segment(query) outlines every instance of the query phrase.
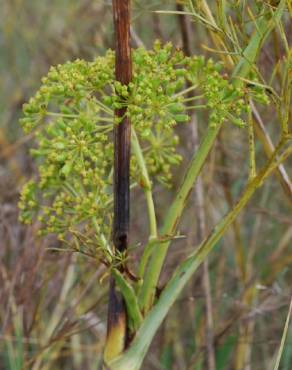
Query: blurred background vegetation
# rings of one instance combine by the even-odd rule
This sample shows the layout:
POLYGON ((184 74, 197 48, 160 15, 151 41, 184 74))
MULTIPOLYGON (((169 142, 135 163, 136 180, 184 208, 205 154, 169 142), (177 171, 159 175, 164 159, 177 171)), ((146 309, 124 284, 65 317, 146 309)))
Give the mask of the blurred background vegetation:
MULTIPOLYGON (((81 256, 52 250, 47 247, 59 246, 53 237, 41 241, 35 236, 36 226, 25 227, 18 222, 17 202, 21 186, 34 172, 34 166, 29 156, 30 137, 23 134, 18 122, 23 104, 36 90, 50 66, 79 58, 91 59, 113 47, 111 0, 1 0, 0 23, 0 370, 49 370, 72 369, 94 370, 99 368, 106 329, 106 311, 108 278, 103 267, 81 256)), ((243 370, 271 369, 278 350, 291 295, 292 230, 291 207, 291 183, 289 192, 289 172, 292 176, 291 163, 287 162, 281 176, 272 176, 230 229, 221 243, 220 251, 213 253, 206 266, 196 275, 172 310, 156 338, 144 364, 144 369, 243 370)), ((172 42, 177 47, 185 48, 183 41, 183 27, 188 29, 190 52, 223 61, 227 74, 230 68, 229 57, 247 44, 254 24, 252 16, 264 1, 208 1, 209 8, 218 24, 224 26, 219 4, 226 3, 226 21, 236 39, 236 46, 226 42, 224 52, 218 51, 217 33, 199 17, 207 19, 206 1, 193 1, 198 17, 156 13, 155 10, 182 10, 175 1, 151 0, 147 1, 133 0, 132 38, 134 47, 143 45, 150 47, 155 39, 172 42)), ((207 232, 235 201, 247 177, 248 132, 228 126, 223 129, 201 177, 204 193, 200 203, 203 208, 207 232)), ((261 52, 257 66, 262 79, 280 95, 285 81, 285 67, 281 66, 288 54, 292 35, 291 14, 287 11, 261 52)), ((180 151, 185 158, 184 165, 174 174, 175 186, 168 191, 159 187, 154 191, 159 210, 165 208, 179 183, 196 138, 204 129, 205 113, 194 115, 192 122, 179 130, 181 140, 180 151), (198 125, 199 134, 192 138, 189 126, 195 121, 198 125)), ((198 199, 193 197, 180 229, 186 238, 175 243, 169 256, 164 278, 172 267, 198 243, 196 219, 198 199)), ((141 194, 134 192, 132 206, 132 243, 143 242, 146 237, 144 207, 141 194)), ((277 108, 273 103, 268 106, 257 106, 259 118, 274 144, 279 134, 277 108)), ((290 328, 281 363, 282 370, 292 369, 292 328, 290 328)), ((256 140, 257 162, 261 163, 265 157, 262 142, 256 140)), ((276 5, 277 1, 270 1, 270 6, 276 5)))

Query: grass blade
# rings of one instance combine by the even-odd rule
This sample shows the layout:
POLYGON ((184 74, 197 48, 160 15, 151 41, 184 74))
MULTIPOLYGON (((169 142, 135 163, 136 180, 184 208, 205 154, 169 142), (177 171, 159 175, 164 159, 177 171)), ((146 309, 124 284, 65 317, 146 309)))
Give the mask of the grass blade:
POLYGON ((278 370, 280 365, 281 360, 284 349, 285 343, 287 337, 290 319, 292 312, 292 297, 291 299, 289 309, 285 324, 282 336, 280 345, 277 356, 275 365, 273 370, 278 370))

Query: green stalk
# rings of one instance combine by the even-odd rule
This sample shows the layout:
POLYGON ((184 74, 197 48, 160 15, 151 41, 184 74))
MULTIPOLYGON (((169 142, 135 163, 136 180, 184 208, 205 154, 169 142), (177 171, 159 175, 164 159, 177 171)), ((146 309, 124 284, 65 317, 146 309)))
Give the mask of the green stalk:
POLYGON ((131 147, 132 151, 136 158, 139 167, 141 172, 142 177, 140 183, 144 191, 147 204, 149 223, 150 231, 150 235, 149 239, 151 240, 157 238, 157 225, 155 209, 154 202, 152 194, 152 186, 144 159, 143 153, 140 145, 135 131, 132 126, 131 139, 131 147))
MULTIPOLYGON (((174 201, 170 207, 165 219, 165 221, 161 231, 161 235, 166 236, 172 236, 174 233, 189 194, 212 147, 220 129, 221 125, 218 125, 216 128, 208 126, 208 130, 198 151, 194 156, 180 188, 174 201)), ((140 305, 146 313, 150 308, 154 298, 156 288, 160 273, 171 239, 154 246, 151 243, 146 246, 144 254, 148 257, 150 248, 154 248, 154 250, 149 267, 145 275, 145 280, 140 293, 139 301, 140 305)))
POLYGON ((144 320, 133 341, 128 351, 118 357, 114 360, 108 363, 110 370, 139 370, 153 338, 157 330, 166 316, 169 310, 191 277, 201 264, 215 247, 228 228, 246 205, 257 189, 262 185, 264 181, 279 164, 280 162, 285 160, 291 154, 292 150, 291 145, 278 159, 276 156, 280 149, 284 146, 286 141, 281 141, 274 153, 273 156, 259 173, 252 181, 248 183, 242 195, 234 207, 215 227, 211 233, 201 244, 196 251, 192 254, 179 266, 171 279, 163 291, 157 303, 148 314, 144 320))
MULTIPOLYGON (((162 229, 161 235, 172 235, 175 231, 189 194, 210 151, 213 146, 214 142, 221 127, 221 123, 215 128, 208 127, 208 130, 200 146, 198 151, 194 156, 180 189, 177 194, 175 199, 168 212, 166 218, 164 225, 162 229)), ((281 0, 280 4, 270 19, 261 18, 244 52, 232 75, 234 79, 234 84, 239 88, 243 83, 242 78, 246 78, 254 63, 264 41, 275 26, 281 17, 285 8, 285 0, 281 0)), ((154 251, 150 260, 149 266, 145 274, 144 279, 139 298, 140 307, 146 313, 152 306, 156 290, 160 275, 170 242, 166 242, 155 246, 154 251)), ((149 255, 149 246, 146 246, 144 254, 149 255)))
MULTIPOLYGON (((157 240, 158 234, 156 216, 155 207, 153 198, 152 193, 152 185, 149 176, 140 144, 136 133, 133 127, 132 129, 131 140, 131 147, 132 151, 135 156, 142 175, 140 183, 144 191, 147 205, 149 225, 150 231, 149 242, 147 246, 153 245, 154 241, 157 240)), ((148 247, 148 253, 144 253, 140 262, 139 269, 139 277, 143 277, 146 265, 150 256, 150 247, 148 247)))
POLYGON ((292 312, 292 299, 291 297, 288 313, 285 324, 282 336, 280 345, 277 356, 275 365, 273 370, 278 370, 280 365, 282 355, 284 350, 285 344, 286 338, 287 340, 289 325, 290 319, 292 312))

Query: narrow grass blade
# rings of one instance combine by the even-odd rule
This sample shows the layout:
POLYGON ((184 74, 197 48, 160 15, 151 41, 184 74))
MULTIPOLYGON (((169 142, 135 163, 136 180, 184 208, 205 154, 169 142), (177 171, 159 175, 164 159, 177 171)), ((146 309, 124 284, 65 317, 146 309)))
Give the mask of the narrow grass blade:
POLYGON ((278 370, 280 365, 282 355, 284 350, 285 342, 287 337, 290 319, 292 312, 292 299, 291 297, 290 305, 287 317, 284 328, 278 353, 276 360, 276 362, 273 370, 278 370))

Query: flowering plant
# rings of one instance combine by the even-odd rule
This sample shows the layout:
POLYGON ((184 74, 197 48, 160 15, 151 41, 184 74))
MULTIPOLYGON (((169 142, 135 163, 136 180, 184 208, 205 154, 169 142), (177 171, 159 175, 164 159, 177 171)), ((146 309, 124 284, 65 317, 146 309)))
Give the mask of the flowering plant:
POLYGON ((40 235, 53 233, 70 248, 97 258, 107 265, 114 263, 114 255, 111 245, 111 234, 113 214, 112 180, 113 168, 113 145, 112 138, 114 125, 120 123, 114 116, 114 109, 127 106, 127 114, 131 119, 137 151, 133 150, 131 165, 132 186, 147 186, 143 173, 145 168, 150 179, 149 186, 157 181, 166 186, 171 185, 171 168, 181 162, 181 157, 176 150, 179 139, 175 131, 177 125, 189 120, 188 109, 209 109, 211 128, 227 120, 241 127, 245 125, 240 116, 246 109, 243 90, 235 87, 221 73, 222 65, 198 56, 186 57, 180 50, 174 50, 170 43, 163 46, 158 40, 151 51, 140 48, 133 51, 133 80, 128 87, 122 85, 114 79, 114 52, 109 50, 104 57, 98 57, 92 62, 78 60, 51 68, 47 76, 42 79, 42 85, 36 94, 24 106, 24 117, 21 122, 25 132, 33 134, 37 146, 30 151, 36 161, 39 170, 36 178, 29 180, 23 188, 20 202, 21 220, 29 224, 36 216, 41 225, 40 235), (186 94, 192 91, 192 98, 186 94))

